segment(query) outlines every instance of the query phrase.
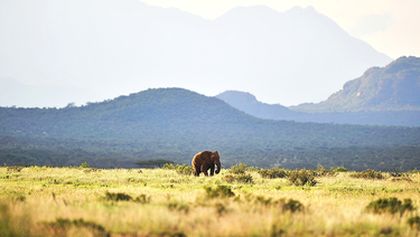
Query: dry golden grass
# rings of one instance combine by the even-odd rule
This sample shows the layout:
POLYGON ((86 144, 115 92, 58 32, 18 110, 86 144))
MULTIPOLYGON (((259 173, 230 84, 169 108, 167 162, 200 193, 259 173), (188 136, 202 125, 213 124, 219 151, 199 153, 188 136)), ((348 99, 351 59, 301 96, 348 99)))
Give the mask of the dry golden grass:
POLYGON ((366 212, 365 207, 372 201, 383 197, 411 198, 416 207, 420 207, 420 173, 410 173, 402 179, 396 179, 384 173, 385 179, 380 180, 360 179, 351 177, 351 172, 339 173, 333 176, 316 177, 318 183, 314 186, 292 186, 286 178, 264 179, 256 171, 249 172, 253 177, 254 184, 226 183, 223 178, 227 170, 214 177, 199 177, 180 175, 173 170, 155 169, 110 169, 29 167, 19 170, 2 167, 0 171, 0 236, 172 236, 419 236, 419 231, 407 225, 407 218, 418 214, 417 210, 401 217, 388 214, 379 215, 366 212), (236 197, 208 199, 204 186, 229 185, 236 197), (105 192, 129 194, 133 199, 143 194, 150 198, 150 202, 105 200, 105 192), (292 213, 283 209, 280 204, 282 199, 287 200, 292 199, 297 200, 305 206, 304 211, 292 213))

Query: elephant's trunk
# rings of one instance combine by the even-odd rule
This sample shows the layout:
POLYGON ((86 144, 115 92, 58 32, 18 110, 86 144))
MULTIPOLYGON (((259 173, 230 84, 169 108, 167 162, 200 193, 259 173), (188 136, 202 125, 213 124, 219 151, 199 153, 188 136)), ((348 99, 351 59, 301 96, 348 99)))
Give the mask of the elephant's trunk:
POLYGON ((215 173, 218 174, 221 170, 221 163, 220 162, 216 162, 215 164, 216 168, 215 173))

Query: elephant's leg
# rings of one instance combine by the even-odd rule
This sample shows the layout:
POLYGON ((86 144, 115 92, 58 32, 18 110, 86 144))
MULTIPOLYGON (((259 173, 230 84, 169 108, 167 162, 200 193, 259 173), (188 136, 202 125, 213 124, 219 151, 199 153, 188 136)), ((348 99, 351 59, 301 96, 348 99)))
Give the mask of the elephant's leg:
POLYGON ((194 170, 194 176, 199 176, 200 172, 200 168, 198 167, 197 166, 194 170))
POLYGON ((201 172, 203 172, 205 176, 208 176, 208 167, 205 166, 207 165, 202 165, 201 168, 201 172))
POLYGON ((213 165, 210 169, 210 176, 213 176, 214 174, 215 169, 213 165))

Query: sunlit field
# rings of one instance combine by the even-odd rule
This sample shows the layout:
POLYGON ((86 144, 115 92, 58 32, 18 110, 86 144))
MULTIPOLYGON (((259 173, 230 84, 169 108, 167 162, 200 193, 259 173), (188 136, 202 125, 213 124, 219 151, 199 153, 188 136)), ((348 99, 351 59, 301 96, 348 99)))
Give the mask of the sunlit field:
POLYGON ((358 173, 341 170, 323 170, 293 172, 286 170, 263 171, 239 165, 232 170, 226 169, 216 176, 210 177, 188 175, 188 170, 173 166, 163 169, 96 169, 92 168, 0 167, 0 236, 217 236, 419 236, 420 176, 419 172, 397 173, 358 173), (382 202, 370 203, 382 198, 382 202))

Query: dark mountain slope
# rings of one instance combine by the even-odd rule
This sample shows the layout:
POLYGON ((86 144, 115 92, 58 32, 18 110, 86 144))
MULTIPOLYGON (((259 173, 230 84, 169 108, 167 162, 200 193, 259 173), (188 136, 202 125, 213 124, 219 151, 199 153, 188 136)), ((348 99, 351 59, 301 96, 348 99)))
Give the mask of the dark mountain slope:
MULTIPOLYGON (((127 96, 122 96, 112 100, 80 107, 57 109, 26 109, 0 108, 0 131, 2 152, 0 154, 1 162, 10 162, 11 152, 17 149, 25 149, 30 153, 31 149, 51 152, 78 151, 86 157, 92 156, 114 161, 116 165, 123 160, 166 158, 181 162, 187 162, 195 152, 204 149, 219 149, 228 164, 239 160, 263 166, 281 162, 290 166, 313 166, 317 163, 333 162, 334 156, 329 149, 351 149, 352 155, 359 148, 390 149, 394 151, 396 147, 411 146, 416 150, 420 140, 420 129, 351 126, 275 121, 258 119, 237 110, 218 99, 204 96, 184 89, 152 89, 127 96)), ((411 153, 399 158, 398 165, 402 160, 408 164, 416 161, 411 153)), ((387 158, 391 153, 379 155, 382 160, 387 158)), ((61 161, 71 162, 64 154, 61 161)), ((367 159, 366 151, 358 155, 367 159)), ((35 156, 28 155, 27 159, 31 159, 35 156)), ((346 159, 351 155, 341 156, 346 159)), ((53 160, 54 156, 48 156, 53 160)))

